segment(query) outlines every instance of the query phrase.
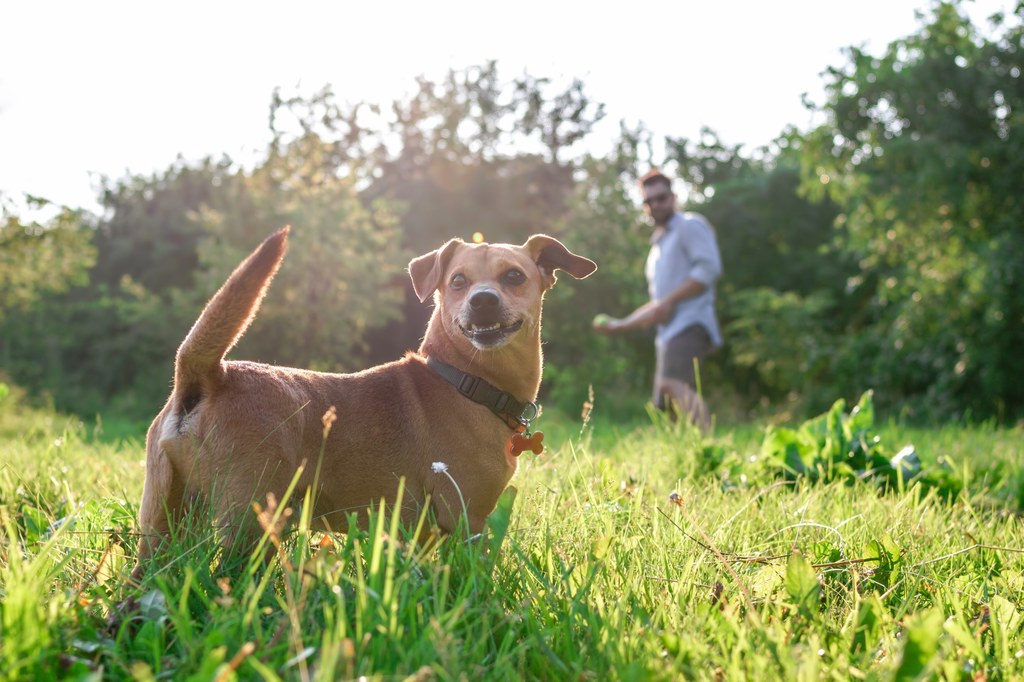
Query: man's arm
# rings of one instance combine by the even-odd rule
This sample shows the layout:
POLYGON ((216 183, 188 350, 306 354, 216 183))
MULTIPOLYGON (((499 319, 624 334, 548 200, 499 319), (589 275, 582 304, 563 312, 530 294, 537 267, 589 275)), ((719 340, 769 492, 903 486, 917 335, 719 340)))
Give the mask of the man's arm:
POLYGON ((698 280, 690 278, 663 298, 656 301, 651 301, 641 306, 624 318, 599 317, 595 319, 593 326, 594 330, 604 333, 615 333, 647 328, 667 321, 671 316, 673 309, 680 301, 697 296, 706 291, 707 286, 698 280))
POLYGON ((721 276, 722 270, 721 257, 714 230, 708 221, 702 216, 694 216, 692 221, 682 233, 681 245, 692 265, 689 277, 704 286, 702 290, 692 295, 698 295, 708 288, 721 276))
POLYGON ((595 331, 606 333, 623 332, 650 327, 665 322, 669 319, 676 305, 681 301, 701 295, 718 279, 722 271, 721 258, 713 228, 702 216, 697 216, 693 218, 700 223, 688 225, 682 234, 682 247, 693 264, 690 277, 666 296, 656 301, 651 301, 638 308, 626 317, 621 319, 599 316, 592 325, 595 331))

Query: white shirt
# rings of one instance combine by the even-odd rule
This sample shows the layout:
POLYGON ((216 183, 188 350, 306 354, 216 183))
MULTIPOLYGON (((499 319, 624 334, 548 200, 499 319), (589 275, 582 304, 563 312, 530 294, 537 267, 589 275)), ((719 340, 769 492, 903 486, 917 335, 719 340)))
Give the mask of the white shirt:
POLYGON ((696 213, 677 213, 668 220, 663 232, 654 240, 646 262, 645 271, 651 300, 660 300, 682 285, 686 280, 692 278, 705 285, 705 291, 695 297, 679 301, 668 322, 658 325, 656 343, 660 346, 692 325, 704 326, 716 348, 722 344, 722 338, 715 311, 715 283, 723 271, 714 230, 705 217, 696 213))

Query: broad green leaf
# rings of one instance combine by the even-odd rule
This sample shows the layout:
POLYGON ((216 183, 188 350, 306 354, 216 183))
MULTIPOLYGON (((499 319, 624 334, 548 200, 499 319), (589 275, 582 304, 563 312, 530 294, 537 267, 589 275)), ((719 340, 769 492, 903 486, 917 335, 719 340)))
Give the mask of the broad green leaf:
POLYGON ((788 595, 801 612, 808 613, 816 611, 820 600, 821 588, 815 569, 799 551, 794 550, 791 554, 787 564, 785 584, 788 595))
POLYGON ((743 577, 744 582, 752 595, 758 599, 772 599, 783 581, 783 577, 781 573, 780 567, 771 565, 761 567, 753 573, 743 577))
POLYGON ((851 410, 849 420, 849 427, 853 438, 857 438, 861 434, 871 431, 874 427, 874 422, 873 391, 869 390, 863 394, 855 407, 851 410))
POLYGON ((863 554, 863 558, 867 560, 865 565, 873 570, 868 580, 868 584, 878 589, 883 590, 887 589, 890 585, 891 563, 885 550, 877 540, 872 540, 868 544, 863 554))
POLYGON ((595 559, 600 560, 604 559, 610 549, 615 542, 615 537, 610 535, 602 535, 593 541, 591 545, 591 553, 595 559))
POLYGON ((1012 636, 1018 633, 1024 623, 1024 618, 1018 608, 1014 603, 999 595, 995 595, 990 599, 989 604, 991 616, 1006 632, 1008 635, 1012 636))
POLYGON ((490 531, 490 538, 488 542, 488 560, 492 569, 497 561, 498 553, 510 526, 514 504, 517 494, 517 489, 513 486, 508 486, 501 495, 494 510, 487 518, 487 526, 490 531))
POLYGON ((144 595, 139 601, 139 613, 142 619, 148 621, 157 622, 161 621, 167 617, 167 608, 164 595, 160 590, 151 590, 144 595))
POLYGON ((782 427, 770 427, 766 432, 765 439, 762 445, 762 455, 765 461, 771 466, 782 469, 788 473, 796 475, 803 475, 811 472, 817 449, 814 441, 802 432, 782 427))
POLYGON ((922 679, 939 649, 939 642, 942 635, 945 617, 940 609, 935 608, 909 617, 905 632, 905 644, 901 660, 894 677, 898 681, 922 679))
POLYGON ((824 466, 827 470, 831 468, 832 463, 841 461, 847 454, 851 438, 847 424, 847 420, 844 410, 846 401, 838 400, 827 414, 825 439, 821 451, 824 466))
POLYGON ((995 641, 997 658, 1003 660, 1008 659, 1016 654, 1011 649, 1019 639, 1018 635, 1021 629, 1024 618, 1016 605, 1000 595, 995 595, 989 601, 989 610, 993 634, 995 641))
POLYGON ((871 594, 858 602, 855 618, 853 637, 850 648, 854 652, 864 652, 872 650, 877 644, 880 636, 884 620, 885 608, 876 594, 871 594))

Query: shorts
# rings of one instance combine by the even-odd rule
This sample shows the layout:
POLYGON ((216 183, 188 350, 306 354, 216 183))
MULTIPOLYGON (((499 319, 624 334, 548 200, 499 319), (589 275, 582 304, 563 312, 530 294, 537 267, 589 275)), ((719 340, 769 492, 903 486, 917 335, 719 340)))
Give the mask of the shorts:
POLYGON ((713 349, 713 343, 706 328, 700 324, 689 327, 656 348, 655 392, 653 398, 654 405, 660 409, 664 409, 664 398, 656 388, 660 378, 669 378, 684 382, 696 391, 696 377, 695 364, 708 355, 713 349))

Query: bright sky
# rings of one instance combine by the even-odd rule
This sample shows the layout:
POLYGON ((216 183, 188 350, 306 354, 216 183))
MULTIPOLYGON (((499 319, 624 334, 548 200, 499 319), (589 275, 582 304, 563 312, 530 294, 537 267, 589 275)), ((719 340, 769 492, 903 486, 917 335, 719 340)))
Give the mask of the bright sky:
MULTIPOLYGON (((10 200, 28 192, 71 206, 97 210, 98 178, 162 172, 181 154, 187 161, 221 153, 244 162, 266 148, 268 103, 274 86, 308 95, 329 82, 342 100, 388 102, 413 91, 415 75, 434 76, 497 59, 501 77, 510 79, 524 72, 565 82, 579 76, 591 97, 606 104, 607 118, 591 141, 598 152, 617 135, 618 121, 643 122, 656 134, 696 138, 704 125, 717 131, 725 143, 757 147, 770 141, 790 123, 806 130, 811 119, 801 103, 802 92, 820 100, 823 69, 845 64, 840 49, 857 44, 879 53, 889 41, 918 31, 915 11, 929 8, 930 0, 836 0, 584 2, 573 0, 522 0, 500 3, 459 0, 369 2, 243 2, 180 0, 173 2, 4 1, 0 11, 0 192, 10 200)), ((979 27, 995 11, 1011 12, 1014 0, 974 0, 967 9, 979 27)))

